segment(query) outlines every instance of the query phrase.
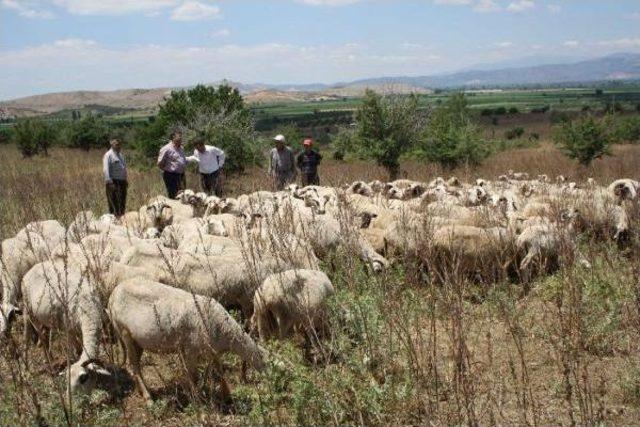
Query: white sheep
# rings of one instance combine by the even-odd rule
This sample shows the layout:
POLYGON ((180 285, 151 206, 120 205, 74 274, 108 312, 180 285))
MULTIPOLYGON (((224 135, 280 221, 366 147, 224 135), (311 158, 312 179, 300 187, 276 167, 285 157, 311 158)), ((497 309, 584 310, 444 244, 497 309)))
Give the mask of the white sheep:
MULTIPOLYGON (((165 354, 170 353, 179 353, 183 359, 190 379, 195 382, 197 363, 204 359, 212 360, 219 365, 218 357, 223 353, 229 351, 238 354, 246 363, 260 371, 264 366, 264 350, 259 347, 216 300, 150 281, 134 279, 122 283, 116 287, 109 300, 109 315, 115 330, 125 347, 128 365, 139 391, 148 402, 152 402, 152 397, 144 381, 140 362, 143 351, 165 354)), ((230 394, 229 388, 223 376, 219 376, 224 397, 228 398, 230 394)))
POLYGON ((263 340, 276 335, 280 338, 286 337, 292 329, 297 329, 306 333, 308 337, 317 332, 320 333, 324 326, 326 318, 325 307, 326 299, 335 292, 331 282, 324 272, 319 271, 301 270, 290 270, 274 274, 266 278, 255 294, 254 301, 254 314, 252 320, 252 329, 257 330, 261 339, 263 340))

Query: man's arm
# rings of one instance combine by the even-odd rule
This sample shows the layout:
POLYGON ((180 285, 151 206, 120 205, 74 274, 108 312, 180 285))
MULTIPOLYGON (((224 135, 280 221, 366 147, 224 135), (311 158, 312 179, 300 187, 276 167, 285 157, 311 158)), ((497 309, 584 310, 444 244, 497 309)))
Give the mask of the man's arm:
POLYGON ((221 168, 224 166, 226 159, 226 154, 223 150, 219 150, 220 152, 219 157, 218 155, 219 168, 221 168))
POLYGON ((299 169, 303 169, 302 168, 303 152, 299 153, 296 159, 296 164, 299 169))
POLYGON ((166 156, 167 150, 164 148, 162 148, 159 153, 158 161, 157 162, 157 166, 162 170, 166 162, 166 156))
POLYGON ((110 184, 113 183, 112 179, 110 175, 109 166, 109 157, 110 159, 109 153, 106 153, 103 158, 103 173, 105 181, 106 184, 110 184))
POLYGON ((317 157, 317 165, 319 165, 321 163, 322 159, 322 155, 318 152, 316 153, 317 157))
POLYGON ((274 162, 274 158, 273 151, 270 151, 269 154, 269 166, 268 173, 269 175, 273 175, 275 172, 274 162))
POLYGON ((200 159, 199 160, 199 156, 200 158, 198 150, 194 150, 194 154, 191 156, 186 157, 186 161, 188 162, 192 162, 199 163, 200 159))

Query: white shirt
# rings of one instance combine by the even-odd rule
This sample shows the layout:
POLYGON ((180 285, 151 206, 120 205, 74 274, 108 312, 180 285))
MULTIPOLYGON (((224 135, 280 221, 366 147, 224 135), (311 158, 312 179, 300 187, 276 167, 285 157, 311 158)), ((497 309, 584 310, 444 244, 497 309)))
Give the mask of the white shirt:
POLYGON ((197 162, 199 165, 199 172, 203 174, 209 174, 217 171, 224 165, 225 159, 225 152, 214 146, 205 145, 205 151, 201 152, 195 149, 193 155, 186 158, 188 162, 197 162))

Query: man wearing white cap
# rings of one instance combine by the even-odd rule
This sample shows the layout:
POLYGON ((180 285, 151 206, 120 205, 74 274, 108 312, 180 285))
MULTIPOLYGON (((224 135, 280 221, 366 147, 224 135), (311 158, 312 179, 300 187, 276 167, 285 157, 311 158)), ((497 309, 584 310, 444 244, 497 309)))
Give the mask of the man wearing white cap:
POLYGON ((274 139, 276 145, 277 146, 270 151, 269 175, 274 179, 276 189, 279 191, 284 189, 286 185, 294 181, 296 177, 295 161, 293 152, 290 147, 285 146, 285 137, 282 135, 277 135, 274 139))

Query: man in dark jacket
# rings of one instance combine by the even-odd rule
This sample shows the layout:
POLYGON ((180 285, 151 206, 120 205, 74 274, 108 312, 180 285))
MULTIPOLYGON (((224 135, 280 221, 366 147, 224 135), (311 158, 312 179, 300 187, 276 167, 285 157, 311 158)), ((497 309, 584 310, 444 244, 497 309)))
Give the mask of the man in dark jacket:
POLYGON ((304 149, 297 157, 297 165, 301 172, 302 178, 302 186, 315 185, 319 185, 319 178, 317 169, 323 157, 316 151, 312 150, 313 143, 313 139, 305 139, 303 143, 304 149))

